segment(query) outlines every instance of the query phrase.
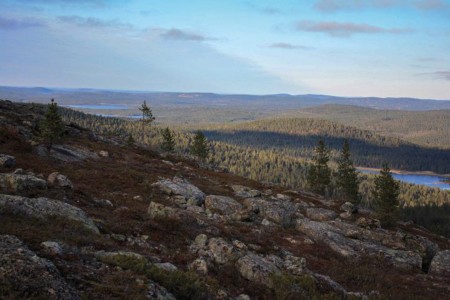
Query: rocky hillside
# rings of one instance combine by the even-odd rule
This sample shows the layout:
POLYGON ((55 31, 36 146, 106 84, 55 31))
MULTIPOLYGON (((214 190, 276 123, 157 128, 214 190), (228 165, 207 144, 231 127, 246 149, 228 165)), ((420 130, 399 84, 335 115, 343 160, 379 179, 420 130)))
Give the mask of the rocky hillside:
POLYGON ((450 241, 409 223, 398 224, 396 228, 382 229, 370 211, 297 190, 286 191, 277 186, 268 186, 230 174, 199 167, 196 163, 180 157, 163 156, 149 149, 126 146, 72 125, 67 124, 65 141, 48 152, 37 139, 39 121, 42 116, 42 107, 0 100, 0 299, 305 299, 445 299, 450 292, 450 241))

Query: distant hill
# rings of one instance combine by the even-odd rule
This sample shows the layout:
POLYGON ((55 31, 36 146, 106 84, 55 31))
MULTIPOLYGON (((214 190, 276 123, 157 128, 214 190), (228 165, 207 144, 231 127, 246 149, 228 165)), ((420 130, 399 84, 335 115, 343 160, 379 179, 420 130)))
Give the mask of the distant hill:
POLYGON ((51 97, 55 98, 62 104, 95 104, 101 102, 127 104, 132 108, 136 108, 144 99, 156 108, 160 106, 186 106, 238 108, 250 112, 263 112, 269 115, 275 112, 286 111, 327 104, 356 105, 379 109, 408 110, 433 110, 450 109, 450 100, 430 100, 407 98, 348 97, 339 97, 323 95, 290 95, 286 94, 264 95, 231 95, 207 93, 179 93, 157 92, 125 91, 120 91, 93 89, 34 88, 0 86, 0 98, 18 101, 48 102, 51 97))
POLYGON ((372 131, 378 134, 383 135, 397 137, 410 142, 424 146, 431 147, 438 147, 446 149, 450 149, 450 110, 414 111, 384 110, 378 110, 360 106, 338 105, 331 104, 321 106, 308 108, 292 112, 286 113, 285 116, 292 117, 302 117, 320 119, 324 119, 359 128, 372 131))

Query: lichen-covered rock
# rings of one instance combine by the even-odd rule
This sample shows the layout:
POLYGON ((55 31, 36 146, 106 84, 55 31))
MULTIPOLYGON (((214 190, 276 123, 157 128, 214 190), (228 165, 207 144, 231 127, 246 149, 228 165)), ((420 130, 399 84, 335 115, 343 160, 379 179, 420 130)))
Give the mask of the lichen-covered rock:
POLYGON ((63 249, 59 243, 52 241, 44 241, 46 242, 42 242, 41 245, 46 253, 52 255, 59 256, 63 254, 63 249))
POLYGON ((77 162, 89 159, 99 159, 98 153, 93 152, 86 148, 68 145, 53 145, 51 151, 49 151, 42 145, 37 147, 37 154, 44 157, 49 156, 64 162, 77 162))
POLYGON ((189 266, 189 269, 194 271, 200 274, 205 275, 208 273, 208 264, 206 260, 202 258, 198 258, 192 262, 189 266))
POLYGON ((105 262, 113 262, 118 259, 121 258, 126 258, 145 261, 145 257, 140 254, 134 252, 126 251, 121 251, 109 252, 101 250, 94 253, 94 256, 98 259, 105 262))
POLYGON ((356 225, 360 226, 361 227, 369 229, 374 228, 380 228, 381 226, 381 224, 379 220, 370 218, 368 217, 361 217, 356 220, 356 225))
POLYGON ((234 199, 230 197, 214 195, 210 195, 206 197, 205 202, 205 207, 211 211, 223 215, 230 215, 234 213, 236 213, 242 209, 242 205, 234 199))
POLYGON ((0 166, 8 168, 11 168, 15 166, 16 162, 16 160, 14 156, 4 154, 0 154, 0 166))
POLYGON ((346 212, 351 214, 352 213, 358 212, 357 211, 357 207, 356 209, 355 205, 350 202, 345 202, 345 203, 341 205, 340 209, 342 210, 340 211, 346 212))
POLYGON ((9 235, 0 235, 0 277, 1 297, 7 299, 19 298, 24 299, 36 298, 41 299, 80 299, 78 292, 63 279, 58 270, 51 261, 39 257, 32 251, 27 248, 17 237, 9 235))
POLYGON ((153 185, 158 187, 167 194, 172 195, 176 195, 183 196, 188 204, 195 205, 203 205, 205 198, 205 194, 198 188, 190 183, 190 182, 183 178, 177 177, 172 178, 174 179, 163 179, 153 184, 153 185))
POLYGON ((158 268, 167 271, 175 271, 179 269, 176 266, 169 262, 164 262, 166 263, 154 263, 153 265, 158 268))
POLYGON ((236 262, 236 267, 239 272, 241 276, 248 280, 256 283, 265 285, 271 288, 273 284, 271 278, 272 274, 276 274, 280 272, 279 268, 276 267, 273 263, 262 257, 255 254, 249 254, 242 257, 236 262))
POLYGON ((47 180, 50 185, 53 186, 57 186, 62 188, 73 189, 73 185, 71 181, 64 175, 59 173, 60 172, 54 172, 49 175, 47 180))
POLYGON ((244 200, 244 205, 250 210, 258 214, 263 218, 280 225, 287 226, 292 225, 293 221, 297 214, 298 208, 296 204, 289 202, 277 202, 267 201, 263 199, 259 198, 248 198, 244 200))
POLYGON ((208 247, 210 251, 212 257, 216 263, 220 264, 224 264, 228 262, 236 259, 239 257, 239 253, 235 247, 229 243, 227 242, 222 238, 211 238, 208 243, 208 247))
POLYGON ((429 270, 429 274, 450 277, 450 250, 445 250, 443 251, 439 251, 434 257, 431 262, 431 264, 429 270))
POLYGON ((0 194, 0 209, 6 209, 8 212, 19 215, 24 215, 40 219, 44 219, 50 216, 63 218, 81 223, 85 228, 94 233, 98 234, 99 230, 92 220, 87 216, 83 210, 66 203, 56 200, 40 197, 42 198, 29 198, 18 196, 4 195, 0 194))
POLYGON ((283 267, 285 270, 294 275, 303 275, 306 269, 306 259, 302 257, 298 257, 290 255, 289 255, 284 258, 283 267))
POLYGON ((155 282, 151 281, 148 285, 147 292, 147 298, 153 300, 176 300, 176 298, 163 287, 155 282))
POLYGON ((150 202, 148 209, 148 213, 152 219, 157 218, 162 218, 175 217, 176 215, 175 209, 171 207, 166 206, 162 204, 154 202, 150 202))
POLYGON ((47 185, 46 181, 42 179, 32 175, 20 174, 8 173, 0 174, 0 190, 17 193, 25 192, 40 189, 46 189, 47 185))
POLYGON ((306 216, 312 220, 317 221, 326 221, 336 219, 337 215, 334 211, 322 208, 307 208, 306 211, 306 216))

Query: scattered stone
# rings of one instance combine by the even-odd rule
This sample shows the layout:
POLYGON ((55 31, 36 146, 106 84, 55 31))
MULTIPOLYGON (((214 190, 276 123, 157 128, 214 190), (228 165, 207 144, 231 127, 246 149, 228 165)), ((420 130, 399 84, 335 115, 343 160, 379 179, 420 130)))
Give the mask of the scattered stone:
POLYGON ((291 201, 291 197, 283 194, 277 194, 276 197, 276 199, 283 201, 291 201))
POLYGON ((16 162, 16 160, 14 156, 4 154, 0 154, 0 166, 7 168, 11 168, 15 166, 16 162))
POLYGON ((133 197, 133 200, 142 202, 143 201, 143 197, 141 195, 137 195, 133 197))
POLYGON ((166 271, 175 271, 179 269, 174 265, 172 263, 166 262, 164 263, 156 263, 153 265, 160 269, 162 269, 166 271))
POLYGON ((18 174, 8 173, 0 174, 0 189, 5 191, 17 193, 26 192, 39 189, 46 189, 47 185, 46 181, 35 176, 31 175, 18 174))
POLYGON ((151 185, 156 186, 160 188, 163 192, 169 195, 179 195, 184 197, 188 204, 193 205, 197 205, 199 206, 203 204, 205 199, 205 195, 202 191, 185 179, 178 177, 174 177, 172 180, 168 179, 163 179, 151 185))
POLYGON ((250 198, 259 197, 261 196, 261 192, 257 190, 251 189, 247 187, 240 185, 232 185, 231 187, 235 193, 236 196, 243 198, 250 198))
POLYGON ((298 210, 298 206, 290 202, 277 202, 267 201, 263 199, 259 198, 248 198, 244 200, 244 205, 250 210, 271 222, 284 226, 290 226, 293 222, 298 210))
POLYGON ((306 269, 306 259, 302 257, 298 257, 290 255, 287 255, 284 259, 283 265, 284 269, 294 275, 303 275, 306 269))
POLYGON ((236 300, 251 300, 249 296, 245 294, 241 294, 234 299, 236 300))
POLYGON ((44 249, 46 253, 47 253, 54 256, 61 256, 63 253, 63 249, 59 243, 52 241, 44 241, 46 242, 42 242, 41 245, 44 249))
POLYGON ((165 206, 165 205, 159 203, 153 202, 152 201, 149 205, 148 209, 148 213, 152 219, 157 218, 164 218, 173 217, 176 215, 175 210, 174 208, 165 206))
POLYGON ((211 238, 208 243, 208 247, 211 253, 211 255, 215 262, 219 264, 224 264, 230 261, 237 259, 239 255, 238 251, 232 245, 227 242, 222 238, 211 238))
POLYGON ((50 185, 53 186, 57 186, 62 188, 73 189, 73 185, 71 181, 64 175, 61 174, 57 172, 54 172, 49 175, 47 180, 50 185))
POLYGON ((134 252, 124 251, 108 252, 101 250, 94 253, 94 256, 98 259, 102 261, 113 261, 118 258, 123 257, 132 258, 134 259, 145 260, 144 256, 140 254, 134 252))
POLYGON ((239 259, 236 263, 236 267, 239 272, 241 276, 248 280, 259 284, 263 284, 271 288, 273 285, 271 278, 271 275, 281 272, 275 265, 262 257, 255 254, 249 254, 239 259))
POLYGON ((114 233, 110 235, 111 238, 117 241, 121 242, 125 242, 127 239, 128 238, 124 235, 120 234, 114 234, 114 233))
POLYGON ((194 242, 197 247, 202 248, 206 247, 207 242, 208 238, 207 235, 203 234, 199 234, 195 239, 195 241, 194 242))
POLYGON ((114 206, 110 200, 104 199, 94 199, 93 201, 97 206, 109 208, 115 207, 114 206))
POLYGON ((242 209, 242 205, 238 202, 232 198, 224 196, 210 195, 206 197, 205 202, 205 207, 211 211, 214 212, 218 213, 222 215, 230 215, 239 211, 242 209))
POLYGON ((434 275, 445 276, 450 277, 450 250, 445 250, 443 251, 439 251, 434 257, 431 262, 431 264, 429 270, 429 274, 434 275))
POLYGON ((365 228, 369 229, 376 228, 381 228, 381 224, 379 220, 366 217, 361 217, 357 219, 355 223, 359 226, 365 228))
POLYGON ((51 299, 49 300, 66 299, 75 300, 80 299, 78 292, 63 279, 58 270, 52 262, 38 256, 25 245, 17 237, 9 235, 0 235, 0 285, 7 288, 0 291, 2 298, 9 299, 15 299, 18 295, 22 295, 28 298, 51 299))
POLYGON ((312 220, 317 221, 326 221, 336 219, 337 215, 334 211, 322 208, 307 208, 306 211, 306 216, 312 220))
POLYGON ((342 209, 340 210, 344 212, 351 213, 349 214, 355 213, 357 212, 357 208, 350 202, 345 202, 345 203, 341 205, 340 209, 342 209))
POLYGON ((0 208, 6 209, 14 214, 28 216, 41 219, 45 219, 50 216, 59 217, 73 221, 80 222, 85 228, 94 233, 98 234, 99 230, 92 220, 86 215, 84 211, 67 203, 47 198, 32 198, 34 199, 19 196, 3 195, 0 194, 0 208))
POLYGON ((198 258, 192 262, 189 266, 189 269, 194 271, 203 275, 206 275, 208 272, 208 265, 206 260, 202 258, 198 258))
POLYGON ((100 150, 102 151, 99 151, 98 155, 101 157, 107 158, 108 156, 109 158, 109 152, 104 150, 100 150))

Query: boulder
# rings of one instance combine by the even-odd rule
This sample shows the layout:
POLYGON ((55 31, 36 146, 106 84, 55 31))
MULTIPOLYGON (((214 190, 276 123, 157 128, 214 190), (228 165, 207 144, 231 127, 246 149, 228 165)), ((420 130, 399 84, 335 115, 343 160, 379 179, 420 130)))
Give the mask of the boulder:
POLYGON ((15 166, 16 162, 16 160, 14 156, 4 154, 0 154, 0 166, 8 168, 11 168, 15 166))
POLYGON ((167 289, 163 287, 157 283, 152 281, 148 284, 147 289, 147 299, 156 300, 176 300, 176 299, 173 294, 172 294, 166 290, 167 289))
POLYGON ((290 255, 288 255, 284 258, 283 267, 284 269, 293 275, 297 275, 296 276, 304 274, 306 269, 306 259, 302 257, 298 257, 290 255))
POLYGON ((259 197, 261 196, 261 192, 259 190, 251 189, 247 187, 240 185, 232 185, 231 187, 235 193, 236 196, 243 198, 248 198, 259 197))
POLYGON ((66 203, 56 200, 40 197, 42 198, 32 198, 34 199, 18 196, 4 195, 0 194, 0 209, 5 209, 14 214, 23 215, 45 220, 48 217, 57 217, 81 223, 83 226, 91 232, 98 234, 99 230, 92 220, 87 216, 83 210, 66 203))
POLYGON ((306 216, 312 220, 317 221, 326 221, 335 219, 338 215, 333 211, 328 209, 320 208, 307 208, 306 211, 306 216))
POLYGON ((104 150, 100 150, 102 151, 99 151, 98 155, 101 157, 107 158, 108 156, 109 158, 109 152, 104 150))
POLYGON ((272 280, 271 278, 272 274, 280 273, 280 270, 271 262, 262 257, 255 254, 249 254, 242 257, 236 262, 236 267, 242 277, 252 282, 265 285, 269 287, 273 286, 272 280))
POLYGON ((198 188, 190 183, 186 179, 178 177, 174 177, 173 179, 163 179, 153 184, 152 186, 156 186, 160 188, 163 192, 169 195, 176 195, 183 196, 188 203, 192 205, 203 205, 205 198, 205 194, 198 188))
POLYGON ((239 253, 235 247, 227 242, 222 238, 211 238, 208 243, 208 247, 212 257, 216 263, 220 264, 224 264, 228 262, 236 259, 239 257, 239 253))
POLYGON ((258 214, 263 218, 267 219, 267 221, 273 222, 280 225, 284 226, 288 226, 292 224, 293 220, 296 216, 298 210, 298 206, 290 202, 275 202, 267 201, 263 199, 259 198, 248 198, 244 200, 244 205, 250 210, 258 214))
POLYGON ((99 159, 98 153, 93 152, 88 149, 82 147, 78 147, 69 145, 53 145, 50 153, 45 147, 41 145, 41 146, 37 147, 37 151, 38 155, 43 156, 50 156, 61 161, 66 162, 77 162, 89 159, 99 159))
POLYGON ((174 265, 172 263, 166 262, 164 263, 158 263, 152 264, 156 267, 163 270, 168 271, 175 271, 179 269, 174 265))
POLYGON ((206 247, 207 242, 208 240, 207 235, 204 234, 200 234, 196 236, 194 243, 198 248, 202 248, 206 247))
POLYGON ((42 179, 32 175, 18 174, 8 173, 0 174, 0 189, 4 191, 12 192, 17 193, 26 192, 39 189, 46 189, 47 185, 46 181, 42 179))
POLYGON ((357 219, 355 223, 359 226, 365 228, 369 229, 376 228, 381 228, 381 224, 379 220, 370 218, 368 217, 361 217, 357 219))
POLYGON ((48 254, 56 256, 61 256, 63 253, 63 249, 59 243, 52 241, 46 241, 41 243, 42 248, 44 248, 44 251, 48 254))
POLYGON ((434 275, 450 277, 450 250, 446 250, 442 251, 439 251, 434 257, 431 262, 431 264, 429 270, 429 274, 434 275))
POLYGON ((210 195, 206 197, 205 202, 205 207, 211 211, 222 215, 230 215, 239 211, 242 209, 242 205, 238 202, 232 198, 224 196, 210 195))
POLYGON ((157 218, 163 218, 174 217, 176 216, 176 212, 174 208, 166 206, 162 204, 154 202, 150 202, 148 209, 148 213, 152 219, 157 218))
POLYGON ((50 185, 53 186, 57 186, 62 188, 73 189, 73 185, 71 181, 64 175, 57 172, 54 172, 49 175, 47 180, 50 185))
POLYGON ((345 202, 345 203, 341 205, 340 210, 341 208, 341 211, 352 214, 353 213, 357 212, 357 208, 350 202, 345 202))
POLYGON ((52 262, 38 256, 25 245, 17 237, 9 235, 0 235, 0 282, 2 298, 7 299, 25 298, 48 299, 80 299, 78 292, 63 279, 58 270, 52 262))
POLYGON ((189 265, 189 269, 194 271, 200 274, 205 275, 208 273, 208 265, 206 260, 202 258, 198 258, 195 260, 189 265))

